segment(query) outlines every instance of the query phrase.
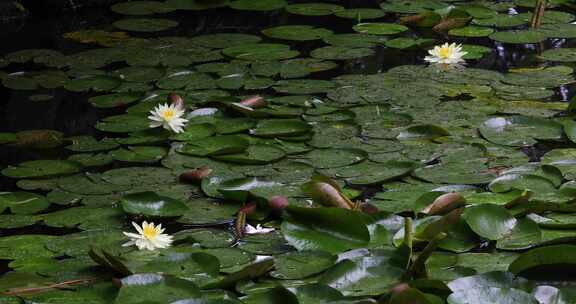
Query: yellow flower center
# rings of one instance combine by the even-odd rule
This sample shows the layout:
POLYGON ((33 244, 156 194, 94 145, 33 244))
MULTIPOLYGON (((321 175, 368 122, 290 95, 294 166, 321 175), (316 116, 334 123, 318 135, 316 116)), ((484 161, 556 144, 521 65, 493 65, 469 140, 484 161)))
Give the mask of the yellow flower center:
POLYGON ((438 53, 440 58, 446 59, 444 58, 449 58, 451 54, 451 51, 449 47, 441 47, 438 53))
POLYGON ((150 225, 150 226, 143 227, 143 235, 146 239, 150 240, 156 238, 159 234, 159 232, 154 228, 150 225))
POLYGON ((164 111, 161 114, 162 118, 167 121, 172 120, 176 114, 175 110, 169 109, 164 111))

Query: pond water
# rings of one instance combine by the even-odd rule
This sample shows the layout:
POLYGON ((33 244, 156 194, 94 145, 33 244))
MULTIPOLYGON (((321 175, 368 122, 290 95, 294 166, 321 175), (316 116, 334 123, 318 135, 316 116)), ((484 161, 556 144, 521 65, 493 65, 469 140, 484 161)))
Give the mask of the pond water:
POLYGON ((82 7, 70 1, 29 5, 28 17, 11 18, 2 10, 0 64, 0 303, 276 303, 402 303, 576 303, 576 290, 572 288, 576 264, 576 140, 574 66, 576 59, 576 4, 569 0, 550 0, 541 18, 532 18, 539 1, 448 1, 433 0, 401 1, 171 0, 118 2, 82 7), (431 50, 448 63, 430 63, 431 50))

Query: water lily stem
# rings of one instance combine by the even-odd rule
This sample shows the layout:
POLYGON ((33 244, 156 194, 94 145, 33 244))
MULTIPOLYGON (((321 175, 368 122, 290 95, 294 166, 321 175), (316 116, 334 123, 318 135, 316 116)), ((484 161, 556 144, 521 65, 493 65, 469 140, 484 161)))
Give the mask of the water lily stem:
POLYGON ((532 29, 536 29, 540 27, 541 26, 545 11, 547 2, 546 0, 538 0, 535 7, 531 20, 531 27, 532 29))
POLYGON ((14 288, 10 289, 3 294, 8 295, 14 296, 21 295, 26 295, 49 291, 53 289, 61 289, 81 285, 92 283, 98 280, 98 278, 82 278, 84 279, 79 279, 66 281, 46 286, 27 288, 14 288))
POLYGON ((430 241, 412 264, 408 270, 409 277, 414 279, 419 278, 423 278, 427 277, 427 275, 425 267, 425 263, 435 250, 438 245, 440 241, 447 237, 447 233, 442 232, 438 234, 430 241))

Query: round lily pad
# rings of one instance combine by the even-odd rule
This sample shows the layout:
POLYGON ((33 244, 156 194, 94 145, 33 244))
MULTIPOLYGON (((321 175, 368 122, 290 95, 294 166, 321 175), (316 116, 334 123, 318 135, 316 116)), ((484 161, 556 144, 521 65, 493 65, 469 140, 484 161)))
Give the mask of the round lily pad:
POLYGON ((538 28, 538 32, 549 38, 576 38, 576 24, 568 23, 570 24, 566 24, 560 23, 562 24, 545 24, 538 28))
POLYGON ((259 44, 255 43, 256 44, 245 44, 226 48, 221 51, 224 55, 238 59, 254 61, 267 61, 287 59, 295 57, 299 55, 299 52, 294 50, 290 50, 289 45, 264 43, 259 44))
POLYGON ((555 122, 541 118, 522 116, 513 116, 509 117, 498 117, 492 118, 486 121, 480 126, 479 130, 483 137, 494 143, 510 146, 521 146, 536 144, 536 139, 553 140, 559 140, 562 135, 562 126, 555 122))
POLYGON ((176 9, 164 3, 165 2, 155 1, 131 1, 129 2, 118 3, 109 8, 114 12, 125 15, 150 15, 158 13, 166 13, 171 12, 176 9))
POLYGON ((304 122, 300 120, 286 119, 276 119, 274 120, 261 120, 256 126, 250 133, 253 135, 263 137, 293 136, 303 135, 311 131, 311 126, 304 122))
POLYGON ((491 34, 489 37, 493 40, 505 43, 516 44, 521 44, 538 43, 544 41, 547 37, 542 33, 538 31, 530 30, 517 30, 513 31, 502 31, 491 34))
POLYGON ((306 161, 315 168, 322 169, 342 167, 356 163, 358 163, 367 158, 366 152, 356 149, 316 149, 305 154, 300 157, 306 161))
POLYGON ((286 11, 292 14, 308 16, 322 16, 331 15, 337 12, 343 11, 344 7, 335 4, 325 3, 298 3, 296 4, 291 4, 285 7, 286 11))
POLYGON ((306 25, 286 25, 282 26, 279 26, 262 30, 262 33, 267 36, 272 38, 288 40, 303 41, 315 40, 323 38, 332 35, 333 33, 332 31, 327 29, 321 28, 316 28, 312 26, 306 25))
POLYGON ((122 19, 115 22, 113 24, 115 27, 122 30, 138 32, 155 32, 162 31, 178 26, 178 22, 169 19, 153 18, 140 18, 138 19, 122 19))
POLYGON ((338 17, 349 19, 360 20, 378 19, 385 16, 385 12, 379 9, 365 8, 352 8, 336 12, 334 15, 338 17))
POLYGON ((14 178, 30 178, 47 177, 72 174, 79 172, 82 168, 81 164, 72 161, 62 160, 37 160, 33 161, 28 161, 21 163, 16 166, 10 166, 2 170, 2 175, 14 178))
POLYGON ((345 178, 349 183, 359 185, 367 185, 378 184, 397 178, 401 177, 409 173, 414 168, 414 163, 410 162, 405 162, 391 161, 384 163, 375 163, 366 161, 361 163, 345 167, 336 171, 336 176, 345 178))
POLYGON ((453 36, 472 37, 484 37, 488 36, 494 32, 494 30, 490 28, 485 27, 473 26, 467 26, 465 27, 453 29, 448 32, 448 34, 453 36))
POLYGON ((260 42, 261 38, 255 35, 236 33, 219 33, 215 34, 210 34, 193 37, 191 40, 192 43, 205 47, 210 48, 216 48, 221 49, 238 45, 247 44, 252 44, 260 42))
POLYGON ((297 252, 290 252, 277 256, 274 260, 275 270, 271 274, 273 277, 281 279, 301 279, 323 271, 335 264, 336 260, 336 256, 322 251, 301 251, 297 252))
POLYGON ((407 31, 408 29, 407 27, 399 24, 389 23, 361 23, 354 26, 353 28, 356 32, 368 34, 379 35, 392 35, 401 33, 407 31))
POLYGON ((148 191, 146 192, 141 192, 124 195, 120 201, 120 205, 123 211, 129 214, 149 216, 152 217, 174 217, 183 215, 189 208, 182 202, 171 198, 158 195, 154 192, 148 191))
POLYGON ((109 94, 92 97, 88 100, 92 105, 98 108, 107 108, 122 107, 128 105, 137 101, 143 96, 138 93, 116 93, 114 94, 109 94))
POLYGON ((241 153, 216 156, 212 158, 223 161, 243 164, 260 165, 275 162, 281 159, 285 156, 285 152, 281 149, 273 146, 267 145, 250 145, 246 150, 241 153))
POLYGON ((544 51, 539 57, 545 60, 553 61, 558 62, 576 62, 576 48, 558 48, 556 49, 552 49, 544 51))
POLYGON ((270 11, 280 9, 287 5, 286 0, 236 0, 230 2, 230 7, 234 9, 240 10, 263 11, 270 11))
POLYGON ((240 153, 248 148, 249 142, 243 137, 232 135, 223 135, 221 136, 209 137, 193 142, 189 142, 179 149, 178 152, 183 154, 195 156, 208 156, 228 154, 240 153))
POLYGON ((47 199, 43 196, 36 194, 28 192, 0 192, 0 213, 4 212, 6 209, 10 209, 11 213, 16 214, 33 214, 43 210, 47 208, 50 204, 47 199))
POLYGON ((326 46, 313 50, 310 55, 314 58, 334 60, 347 60, 366 57, 376 54, 374 50, 369 48, 355 47, 357 48, 351 48, 343 46, 326 46))

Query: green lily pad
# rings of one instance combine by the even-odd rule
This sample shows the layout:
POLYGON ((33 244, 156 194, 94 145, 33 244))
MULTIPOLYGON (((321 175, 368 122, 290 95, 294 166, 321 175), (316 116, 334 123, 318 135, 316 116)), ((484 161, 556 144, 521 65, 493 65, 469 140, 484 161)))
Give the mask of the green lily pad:
POLYGON ((545 60, 553 61, 558 62, 576 62, 576 49, 574 48, 559 48, 555 49, 552 49, 544 51, 539 57, 545 60))
POLYGON ((489 36, 490 39, 500 42, 514 44, 525 44, 538 43, 546 40, 547 37, 542 33, 538 31, 528 30, 517 30, 513 31, 502 31, 494 33, 489 36))
POLYGON ((148 18, 141 18, 137 19, 122 19, 115 22, 113 24, 115 27, 122 30, 138 32, 157 32, 167 30, 174 27, 178 26, 178 22, 168 19, 154 18, 156 19, 148 18))
POLYGON ((371 56, 375 54, 374 50, 367 48, 359 47, 351 48, 343 46, 326 46, 313 50, 310 55, 314 58, 322 59, 335 60, 347 60, 371 56))
POLYGON ((280 26, 266 29, 261 31, 264 35, 272 38, 288 40, 301 41, 307 41, 321 39, 328 36, 332 35, 334 33, 332 31, 324 28, 316 28, 312 26, 306 25, 283 25, 285 26, 280 26))
POLYGON ((383 163, 375 163, 366 161, 361 163, 343 168, 336 171, 336 176, 345 178, 349 183, 357 185, 365 185, 378 184, 407 175, 414 167, 414 163, 410 162, 405 162, 391 161, 383 163))
POLYGON ((379 35, 392 35, 401 33, 407 31, 408 29, 407 27, 399 24, 389 23, 361 23, 354 26, 353 29, 357 32, 366 34, 379 35))
POLYGON ((292 14, 308 16, 325 16, 333 14, 344 10, 344 7, 335 4, 325 3, 299 3, 295 4, 291 4, 285 7, 286 11, 292 14))
POLYGON ((114 5, 109 8, 114 12, 125 15, 150 15, 160 13, 166 13, 171 12, 176 9, 164 3, 165 2, 153 1, 129 1, 131 2, 118 3, 114 5))
POLYGON ((280 9, 286 6, 287 2, 284 0, 235 0, 230 2, 230 7, 234 9, 240 10, 261 11, 270 11, 280 9))
POLYGON ((250 145, 246 150, 241 153, 235 154, 219 155, 213 156, 213 158, 221 161, 253 165, 261 165, 270 163, 278 161, 283 158, 286 154, 282 149, 271 146, 265 145, 250 145))
POLYGON ((172 303, 179 300, 192 299, 196 299, 200 298, 200 292, 197 286, 192 282, 182 279, 170 276, 163 276, 159 274, 146 273, 132 275, 124 278, 121 281, 122 286, 114 303, 120 304, 121 303, 131 304, 142 303, 141 298, 151 302, 172 303))
POLYGON ((488 36, 494 32, 494 30, 490 28, 474 26, 468 26, 460 28, 452 29, 448 32, 448 34, 453 36, 470 37, 484 37, 488 36))
POLYGON ((324 273, 320 279, 319 283, 325 284, 339 291, 345 296, 375 296, 387 292, 391 286, 396 284, 404 272, 405 263, 409 256, 401 256, 396 251, 388 249, 376 249, 354 258, 350 259, 344 259, 324 273))
POLYGON ((154 192, 148 191, 146 192, 135 193, 124 195, 120 202, 120 205, 125 213, 136 215, 142 215, 152 217, 172 217, 181 216, 190 209, 182 202, 171 198, 160 196, 154 192))
POLYGON ((155 162, 161 160, 166 154, 168 152, 166 148, 162 147, 146 146, 134 146, 132 147, 121 148, 110 152, 111 156, 116 160, 128 162, 155 162))
POLYGON ((244 34, 238 33, 218 33, 216 34, 211 34, 196 36, 190 39, 193 43, 204 47, 222 49, 238 45, 247 44, 254 44, 260 42, 261 38, 255 35, 244 34))
POLYGON ((10 209, 11 213, 16 214, 33 214, 43 210, 47 208, 50 204, 47 199, 43 196, 37 194, 26 192, 0 192, 0 212, 4 212, 6 209, 10 209))
POLYGON ((520 26, 528 23, 522 16, 514 15, 502 14, 498 14, 487 18, 483 18, 475 19, 471 22, 474 24, 484 26, 494 26, 500 28, 507 28, 520 26))
POLYGON ((562 133, 562 126, 555 122, 541 118, 522 116, 511 116, 509 117, 499 117, 491 118, 483 123, 479 128, 479 130, 482 136, 493 143, 510 146, 525 146, 535 144, 537 139, 544 140, 560 140, 562 133))
POLYGON ((576 25, 572 24, 565 24, 559 23, 561 24, 545 24, 540 27, 537 31, 543 35, 548 38, 576 38, 576 25))
POLYGON ((282 232, 288 243, 300 250, 320 250, 332 253, 338 253, 346 250, 363 247, 367 245, 370 239, 370 235, 363 218, 361 214, 350 210, 339 208, 311 208, 291 207, 287 210, 291 218, 282 222, 282 232))
POLYGON ((541 269, 555 265, 562 265, 562 267, 574 267, 576 260, 570 253, 575 247, 574 245, 554 245, 532 249, 522 254, 510 264, 509 269, 512 273, 517 274, 527 271, 533 268, 539 267, 541 269))
POLYGON ((369 8, 351 8, 336 12, 334 15, 338 17, 349 19, 360 20, 364 20, 377 19, 385 16, 385 14, 382 10, 369 8))
POLYGON ((337 259, 337 257, 326 252, 320 251, 300 251, 298 252, 291 252, 276 256, 274 260, 275 270, 271 274, 273 277, 281 279, 301 279, 321 272, 334 265, 337 259))
POLYGON ((116 133, 124 133, 140 131, 146 130, 150 128, 149 121, 146 116, 129 114, 123 114, 125 115, 110 116, 103 119, 96 124, 96 129, 107 132, 116 133))
POLYGON ((512 233, 513 229, 517 225, 517 221, 504 207, 490 204, 481 204, 466 208, 462 216, 462 217, 473 231, 482 237, 492 240, 496 240, 501 239, 512 233))
POLYGON ((358 163, 367 158, 367 153, 361 150, 355 149, 332 149, 317 149, 309 152, 301 156, 301 159, 306 162, 318 169, 322 169, 335 168, 342 167, 358 163))
POLYGON ((34 161, 27 161, 15 166, 10 166, 2 170, 1 173, 5 176, 13 178, 27 178, 50 177, 63 175, 67 175, 79 172, 83 167, 77 162, 62 160, 36 160, 34 161))
POLYGON ((221 136, 217 136, 204 138, 195 142, 188 142, 177 151, 180 153, 195 156, 210 156, 219 155, 240 153, 248 149, 249 143, 245 138, 234 135, 223 135, 221 136))
POLYGON ((238 59, 253 61, 269 61, 287 59, 295 57, 299 55, 299 51, 291 50, 290 46, 282 44, 262 43, 257 43, 249 44, 250 43, 234 46, 223 49, 222 52, 224 55, 238 59))
POLYGON ((308 124, 300 120, 284 119, 277 119, 273 120, 263 120, 259 121, 255 128, 251 130, 251 134, 256 136, 263 137, 285 137, 298 136, 306 134, 311 131, 311 126, 308 124))

